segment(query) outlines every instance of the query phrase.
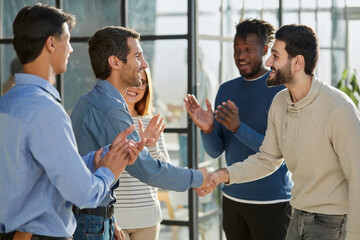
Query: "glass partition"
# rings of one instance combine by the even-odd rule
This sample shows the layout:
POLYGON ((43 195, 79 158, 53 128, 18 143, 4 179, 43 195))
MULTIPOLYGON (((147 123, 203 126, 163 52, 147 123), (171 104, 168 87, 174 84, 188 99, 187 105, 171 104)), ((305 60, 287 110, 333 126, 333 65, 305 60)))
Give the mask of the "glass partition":
POLYGON ((187 125, 186 110, 184 106, 183 99, 187 93, 187 63, 187 41, 179 39, 180 40, 167 40, 145 41, 141 41, 141 43, 145 57, 149 64, 152 75, 154 94, 154 100, 155 112, 164 116, 167 124, 167 128, 185 128, 187 125))
POLYGON ((75 105, 81 96, 83 94, 90 90, 96 83, 96 79, 91 66, 90 59, 88 53, 88 46, 87 41, 83 43, 71 43, 74 51, 70 56, 66 72, 64 73, 63 82, 64 89, 63 102, 66 111, 70 115, 75 105))
POLYGON ((1 61, 1 72, 0 76, 1 90, 1 95, 5 94, 15 83, 14 74, 22 71, 22 65, 16 56, 14 49, 12 44, 2 44, 4 45, 0 45, 1 61))
POLYGON ((187 19, 188 8, 186 0, 139 0, 135 1, 128 1, 129 3, 128 13, 129 27, 130 27, 135 29, 143 35, 159 35, 182 34, 187 34, 187 25, 188 17, 187 19))
POLYGON ((12 26, 15 17, 19 11, 19 10, 28 5, 31 5, 40 2, 51 5, 55 5, 55 0, 44 0, 40 1, 34 0, 18 0, 14 1, 4 0, 0 0, 0 16, 1 20, 0 21, 1 25, 0 29, 1 31, 0 35, 2 38, 6 38, 13 37, 12 26))
POLYGON ((75 27, 71 33, 72 37, 80 37, 91 36, 98 30, 104 27, 108 26, 117 25, 121 25, 119 15, 121 11, 121 2, 118 0, 107 0, 106 4, 101 0, 87 0, 85 5, 83 1, 62 0, 63 5, 62 6, 64 10, 70 12, 76 16, 76 20, 77 22, 75 27))

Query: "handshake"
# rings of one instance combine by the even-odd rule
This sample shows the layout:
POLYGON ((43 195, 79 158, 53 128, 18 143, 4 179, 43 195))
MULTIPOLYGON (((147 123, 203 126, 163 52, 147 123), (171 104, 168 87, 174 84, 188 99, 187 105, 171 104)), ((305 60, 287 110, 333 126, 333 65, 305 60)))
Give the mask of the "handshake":
POLYGON ((202 185, 198 188, 194 188, 194 190, 198 195, 202 197, 210 193, 215 189, 218 184, 223 183, 229 183, 230 179, 227 169, 223 168, 218 169, 214 172, 208 173, 206 168, 200 168, 199 170, 203 175, 203 181, 202 185))

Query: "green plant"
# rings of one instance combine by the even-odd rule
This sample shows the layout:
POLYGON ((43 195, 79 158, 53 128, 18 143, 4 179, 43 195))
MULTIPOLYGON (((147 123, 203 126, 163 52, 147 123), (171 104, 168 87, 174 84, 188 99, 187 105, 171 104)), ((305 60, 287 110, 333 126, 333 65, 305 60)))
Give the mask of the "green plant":
POLYGON ((346 83, 346 80, 348 76, 348 71, 349 70, 345 69, 342 74, 342 77, 340 81, 338 82, 337 87, 340 90, 347 94, 352 100, 355 103, 356 107, 359 107, 360 97, 360 90, 359 86, 357 82, 356 74, 356 70, 354 70, 354 72, 351 77, 350 82, 351 83, 346 83))

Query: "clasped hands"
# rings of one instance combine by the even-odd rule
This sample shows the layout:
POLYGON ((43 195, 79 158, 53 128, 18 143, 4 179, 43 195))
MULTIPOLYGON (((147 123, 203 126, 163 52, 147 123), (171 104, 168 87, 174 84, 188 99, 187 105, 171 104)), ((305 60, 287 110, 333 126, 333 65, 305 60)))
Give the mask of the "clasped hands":
POLYGON ((230 180, 228 171, 224 168, 219 169, 214 172, 209 173, 206 168, 200 168, 199 170, 203 175, 203 181, 202 185, 198 188, 194 188, 194 190, 198 195, 202 197, 210 193, 214 190, 215 190, 217 186, 221 183, 229 183, 229 179, 230 180))

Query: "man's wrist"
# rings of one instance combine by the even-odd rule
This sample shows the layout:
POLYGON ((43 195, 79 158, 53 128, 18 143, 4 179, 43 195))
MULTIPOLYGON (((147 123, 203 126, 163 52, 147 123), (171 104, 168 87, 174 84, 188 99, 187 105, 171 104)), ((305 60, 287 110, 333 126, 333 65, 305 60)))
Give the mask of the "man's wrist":
POLYGON ((231 131, 234 133, 236 133, 238 130, 240 126, 241 122, 240 122, 238 126, 234 129, 231 131))
POLYGON ((216 172, 219 176, 220 182, 227 184, 230 182, 230 178, 228 170, 225 168, 221 168, 216 171, 216 172))
POLYGON ((212 132, 214 129, 214 125, 212 125, 209 129, 205 130, 202 129, 202 131, 204 134, 208 134, 212 133, 212 132))

